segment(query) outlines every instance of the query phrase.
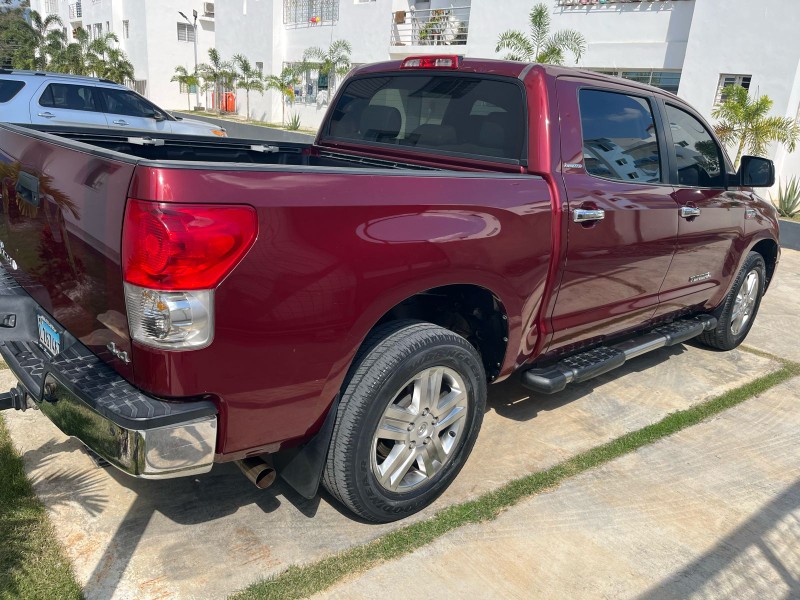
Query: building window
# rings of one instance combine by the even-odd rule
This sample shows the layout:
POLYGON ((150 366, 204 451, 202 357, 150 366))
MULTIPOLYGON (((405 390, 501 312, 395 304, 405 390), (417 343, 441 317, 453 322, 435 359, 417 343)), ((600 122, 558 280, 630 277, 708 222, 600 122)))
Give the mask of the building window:
POLYGON ((51 14, 57 14, 58 10, 58 0, 46 0, 45 9, 46 13, 51 14))
POLYGON ((677 94, 681 77, 681 71, 657 70, 629 70, 607 69, 592 69, 594 72, 622 78, 654 86, 672 93, 677 94))
POLYGON ((255 68, 257 72, 261 75, 263 75, 263 62, 255 62, 255 68))
POLYGON ((187 86, 185 83, 181 82, 180 84, 179 82, 180 93, 188 93, 195 94, 197 91, 197 86, 193 84, 194 85, 187 86), (187 92, 187 88, 188 86, 188 90, 187 92))
POLYGON ((283 21, 285 25, 293 27, 308 27, 337 22, 339 18, 339 0, 284 0, 283 7, 283 21))
POLYGON ((721 103, 727 100, 728 94, 724 93, 724 89, 729 86, 735 86, 737 85, 749 90, 752 76, 748 75, 720 74, 720 76, 715 99, 715 104, 721 103))
POLYGON ((102 36, 102 23, 97 23, 93 25, 94 33, 93 38, 96 39, 100 39, 102 36))
POLYGON ((129 37, 129 21, 125 19, 122 23, 123 38, 128 39, 129 37))
POLYGON ((141 96, 146 97, 147 89, 147 80, 126 80, 125 85, 136 92, 141 96))
POLYGON ((178 22, 177 25, 177 39, 180 41, 191 42, 195 42, 195 33, 194 28, 190 24, 186 23, 178 22))

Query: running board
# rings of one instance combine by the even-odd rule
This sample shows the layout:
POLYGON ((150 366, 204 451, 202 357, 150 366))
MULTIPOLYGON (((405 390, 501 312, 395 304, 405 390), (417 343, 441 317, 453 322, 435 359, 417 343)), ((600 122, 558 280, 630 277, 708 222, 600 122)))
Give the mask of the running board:
POLYGON ((570 383, 576 383, 585 381, 622 366, 627 360, 660 348, 671 346, 684 342, 716 327, 717 319, 710 315, 702 315, 691 319, 678 321, 660 326, 645 334, 611 346, 602 346, 570 356, 548 367, 530 369, 522 373, 522 385, 538 393, 549 394, 560 392, 570 383))

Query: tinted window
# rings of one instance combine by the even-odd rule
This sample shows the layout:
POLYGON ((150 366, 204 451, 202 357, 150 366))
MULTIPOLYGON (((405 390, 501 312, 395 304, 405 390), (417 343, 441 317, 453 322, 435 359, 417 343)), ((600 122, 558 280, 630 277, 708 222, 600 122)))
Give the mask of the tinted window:
POLYGON ((123 90, 109 89, 102 89, 106 104, 106 112, 110 113, 140 117, 152 117, 155 112, 154 107, 147 102, 135 93, 123 90))
POLYGON ((40 106, 73 110, 94 111, 100 111, 100 106, 96 88, 86 86, 52 83, 45 90, 39 100, 40 106))
POLYGON ((660 157, 654 121, 648 100, 619 93, 594 90, 581 90, 579 95, 583 138, 583 154, 586 171, 592 175, 631 182, 661 182, 660 157))
POLYGON ((685 186, 700 187, 724 187, 724 173, 721 167, 722 163, 722 156, 718 146, 703 124, 689 113, 667 104, 666 110, 670 125, 677 160, 678 176, 678 183, 685 186))
POLYGON ((360 142, 398 145, 404 147, 519 160, 522 153, 525 130, 523 93, 516 84, 460 74, 456 76, 424 75, 361 78, 352 81, 347 85, 332 114, 328 135, 335 138, 355 140, 360 142))
POLYGON ((0 103, 5 103, 12 99, 25 85, 23 81, 4 79, 0 79, 0 103))

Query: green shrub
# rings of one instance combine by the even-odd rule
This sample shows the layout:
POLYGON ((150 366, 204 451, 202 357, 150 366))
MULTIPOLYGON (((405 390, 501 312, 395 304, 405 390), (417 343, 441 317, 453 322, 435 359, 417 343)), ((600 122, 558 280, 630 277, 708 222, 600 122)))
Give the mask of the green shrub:
POLYGON ((300 118, 299 114, 295 114, 291 115, 287 124, 286 129, 293 131, 299 130, 301 124, 300 122, 300 118))
POLYGON ((800 180, 794 176, 786 180, 785 187, 779 183, 777 192, 777 196, 771 199, 781 216, 786 217, 793 217, 800 212, 800 180))

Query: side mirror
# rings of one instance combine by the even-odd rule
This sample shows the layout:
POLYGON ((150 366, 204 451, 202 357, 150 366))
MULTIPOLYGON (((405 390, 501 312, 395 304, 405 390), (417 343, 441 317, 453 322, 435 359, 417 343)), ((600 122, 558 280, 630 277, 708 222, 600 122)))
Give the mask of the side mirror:
POLYGON ((772 187, 775 182, 775 169, 773 161, 764 158, 752 156, 743 156, 741 160, 740 167, 737 176, 738 184, 747 187, 772 187))
POLYGON ((159 111, 154 111, 146 116, 150 117, 148 118, 153 118, 154 120, 158 122, 166 120, 166 116, 162 113, 159 111))

